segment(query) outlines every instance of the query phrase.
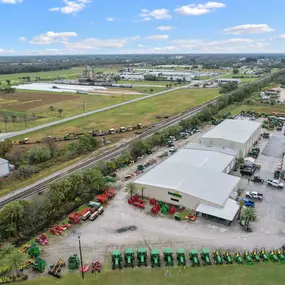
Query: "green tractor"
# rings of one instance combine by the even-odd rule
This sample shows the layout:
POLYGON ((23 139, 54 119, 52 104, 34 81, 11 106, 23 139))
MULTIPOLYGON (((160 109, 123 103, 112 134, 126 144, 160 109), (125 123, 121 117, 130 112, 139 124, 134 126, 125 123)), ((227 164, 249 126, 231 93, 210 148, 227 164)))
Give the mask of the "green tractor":
POLYGON ((117 268, 122 269, 122 255, 120 251, 121 250, 114 250, 112 254, 112 268, 113 270, 117 268))
POLYGON ((151 263, 151 267, 159 267, 161 266, 160 261, 160 253, 158 249, 153 249, 151 252, 151 257, 150 255, 151 263))
POLYGON ((281 263, 285 263, 285 257, 281 250, 282 249, 278 249, 276 252, 277 256, 281 263))
POLYGON ((68 267, 70 270, 74 270, 79 268, 80 266, 80 262, 79 258, 77 254, 75 254, 71 256, 68 259, 68 267))
POLYGON ((210 250, 206 248, 203 248, 201 254, 201 258, 204 266, 207 265, 211 265, 210 252, 210 250))
POLYGON ((125 251, 124 256, 124 266, 125 268, 130 267, 134 267, 134 261, 135 259, 134 252, 131 248, 127 248, 125 251))
POLYGON ((234 262, 238 264, 243 264, 243 260, 239 252, 237 252, 236 254, 235 252, 234 258, 234 262))
POLYGON ((252 253, 251 252, 251 256, 253 260, 253 261, 258 262, 260 262, 260 258, 258 254, 257 249, 254 249, 252 253))
POLYGON ((247 265, 253 265, 254 263, 253 262, 250 254, 249 251, 245 251, 243 256, 245 261, 247 265))
POLYGON ((259 254, 261 259, 264 261, 264 262, 269 260, 265 250, 265 248, 262 248, 259 254))
POLYGON ((35 258, 39 256, 40 254, 40 249, 36 243, 33 243, 29 249, 28 248, 28 253, 31 258, 35 258))
POLYGON ((223 257, 225 261, 226 264, 233 264, 232 256, 231 255, 228 250, 226 250, 223 257))
POLYGON ((143 266, 147 266, 147 252, 146 248, 139 248, 137 251, 137 262, 138 266, 145 265, 143 266))
POLYGON ((279 261, 277 256, 274 250, 271 250, 269 254, 269 259, 273 262, 278 262, 279 261))
POLYGON ((189 254, 189 256, 191 263, 193 267, 196 266, 200 266, 200 262, 198 256, 198 251, 196 249, 192 249, 189 254))
POLYGON ((173 252, 171 248, 165 248, 163 253, 164 257, 165 265, 168 266, 173 266, 174 264, 173 256, 173 252))
POLYGON ((46 263, 44 260, 38 257, 36 258, 35 258, 34 262, 31 263, 31 265, 32 269, 38 272, 43 273, 45 271, 46 263))
POLYGON ((186 266, 185 251, 183 248, 178 248, 177 252, 176 253, 177 260, 178 262, 178 266, 186 266))
POLYGON ((213 254, 213 258, 215 262, 215 264, 219 265, 223 264, 222 255, 221 257, 221 252, 218 250, 216 250, 213 254))

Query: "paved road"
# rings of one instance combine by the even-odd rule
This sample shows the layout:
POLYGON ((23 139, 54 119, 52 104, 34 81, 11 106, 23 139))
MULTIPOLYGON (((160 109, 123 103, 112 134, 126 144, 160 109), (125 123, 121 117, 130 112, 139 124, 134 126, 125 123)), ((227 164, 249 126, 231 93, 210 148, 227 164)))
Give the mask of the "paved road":
MULTIPOLYGON (((32 132, 49 127, 53 126, 70 121, 76 119, 84 117, 90 115, 98 113, 118 107, 143 100, 161 95, 178 90, 187 88, 191 87, 191 84, 187 85, 177 87, 160 92, 142 97, 127 101, 110 106, 94 110, 81 114, 70 117, 60 120, 41 125, 31 128, 16 132, 0 134, 0 140, 2 140, 14 137, 19 135, 23 135, 32 132)), ((214 78, 210 79, 213 80, 223 76, 218 76, 214 78)), ((208 78, 208 80, 204 80, 205 82, 209 80, 208 78)))

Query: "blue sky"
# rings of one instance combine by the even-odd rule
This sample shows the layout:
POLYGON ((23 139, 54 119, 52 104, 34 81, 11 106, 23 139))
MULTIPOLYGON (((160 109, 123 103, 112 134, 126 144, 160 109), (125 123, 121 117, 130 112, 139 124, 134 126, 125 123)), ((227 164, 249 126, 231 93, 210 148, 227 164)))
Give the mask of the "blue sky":
POLYGON ((285 0, 226 0, 222 1, 170 0, 39 0, 0 0, 0 31, 2 36, 0 42, 0 55, 75 54, 163 53, 276 53, 285 52, 285 0))

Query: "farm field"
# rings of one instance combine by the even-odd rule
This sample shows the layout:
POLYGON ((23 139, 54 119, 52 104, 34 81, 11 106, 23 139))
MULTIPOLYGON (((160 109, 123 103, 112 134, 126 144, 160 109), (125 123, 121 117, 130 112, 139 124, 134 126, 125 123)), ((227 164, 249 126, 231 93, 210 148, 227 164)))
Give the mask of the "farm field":
POLYGON ((251 78, 250 75, 236 74, 238 75, 231 74, 229 74, 222 77, 223 78, 233 78, 233 76, 247 76, 247 78, 235 78, 238 79, 242 82, 240 83, 244 83, 253 82, 258 80, 261 78, 251 78))
MULTIPOLYGON (((179 90, 155 97, 130 104, 88 116, 58 125, 50 128, 46 128, 35 132, 29 133, 28 136, 31 139, 40 139, 47 136, 61 136, 66 133, 70 133, 74 132, 79 133, 97 129, 103 130, 107 130, 111 128, 118 128, 122 126, 135 125, 140 122, 145 125, 150 124, 157 121, 156 116, 171 116, 180 113, 214 98, 220 96, 219 89, 186 89, 182 90, 179 90)), ((23 137, 17 137, 14 139, 19 139, 23 137)))
POLYGON ((230 112, 234 115, 235 115, 239 114, 242 110, 249 111, 247 110, 255 111, 261 113, 271 113, 278 112, 283 113, 285 114, 284 106, 283 105, 281 106, 275 105, 277 106, 265 105, 243 105, 239 106, 231 105, 223 109, 218 113, 218 115, 222 115, 226 113, 226 112, 230 112))
POLYGON ((179 268, 137 269, 126 269, 121 271, 103 272, 97 275, 89 273, 85 275, 85 280, 83 281, 80 274, 73 274, 65 275, 60 279, 56 279, 51 276, 47 276, 21 283, 24 285, 35 285, 39 284, 44 285, 50 285, 54 284, 59 285, 78 285, 83 284, 87 285, 96 284, 105 285, 109 284, 126 285, 132 285, 136 284, 143 285, 159 285, 163 284, 168 285, 191 285, 242 285, 246 284, 259 285, 278 285, 283 284, 285 276, 284 265, 280 264, 259 264, 254 266, 240 265, 242 266, 232 265, 228 265, 194 268, 187 267, 179 272, 179 268))
POLYGON ((31 127, 37 126, 43 124, 61 119, 58 111, 59 109, 63 110, 61 117, 64 118, 83 113, 89 111, 112 105, 139 97, 139 95, 122 94, 123 90, 117 90, 118 93, 115 93, 111 96, 95 95, 84 95, 69 93, 38 92, 36 91, 17 91, 14 93, 0 93, 0 115, 1 125, 0 130, 5 131, 4 118, 8 118, 7 129, 8 132, 16 131, 31 127), (27 126, 25 126, 25 115, 27 122, 27 126), (50 106, 53 106, 54 110, 50 110, 50 106))

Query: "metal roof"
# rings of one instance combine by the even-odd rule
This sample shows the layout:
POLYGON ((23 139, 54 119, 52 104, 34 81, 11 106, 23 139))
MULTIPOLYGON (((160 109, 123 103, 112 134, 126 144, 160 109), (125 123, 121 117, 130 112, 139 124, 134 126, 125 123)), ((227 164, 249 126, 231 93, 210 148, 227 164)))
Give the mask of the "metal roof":
POLYGON ((136 184, 145 185, 169 189, 194 196, 200 199, 222 206, 232 191, 240 181, 240 178, 228 175, 222 172, 234 157, 232 156, 214 152, 186 149, 182 149, 135 181, 136 184))
POLYGON ((223 207, 221 208, 213 206, 208 205, 201 203, 196 210, 198 212, 200 212, 209 215, 221 218, 225 220, 232 221, 234 218, 236 214, 239 209, 239 206, 236 201, 230 198, 225 202, 225 203, 223 207))
POLYGON ((214 128, 202 136, 202 140, 204 138, 212 139, 210 138, 217 139, 224 139, 235 142, 241 143, 245 143, 253 134, 260 126, 262 124, 259 122, 255 122, 247 120, 236 120, 229 119, 225 120, 214 128))
POLYGON ((4 164, 10 162, 8 160, 1 158, 0 159, 0 164, 4 164))

